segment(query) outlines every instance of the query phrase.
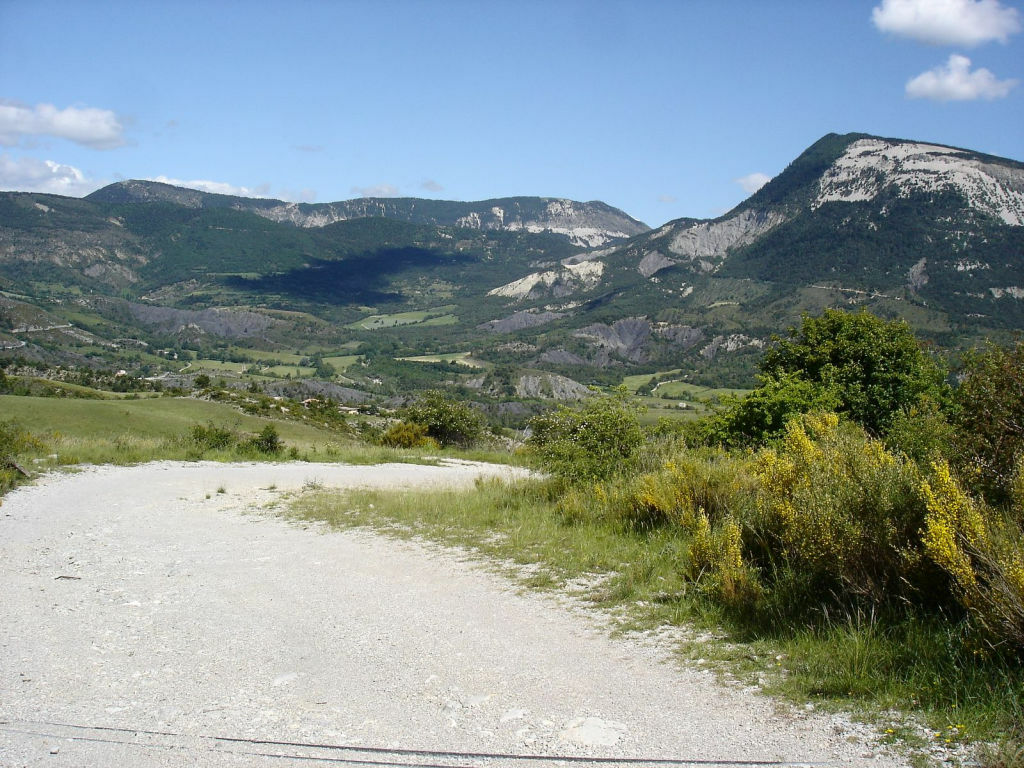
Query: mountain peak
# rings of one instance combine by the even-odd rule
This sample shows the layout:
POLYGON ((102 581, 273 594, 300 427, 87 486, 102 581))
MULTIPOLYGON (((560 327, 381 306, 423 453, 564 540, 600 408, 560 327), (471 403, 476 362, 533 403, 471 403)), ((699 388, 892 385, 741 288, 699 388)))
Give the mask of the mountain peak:
POLYGON ((1012 161, 989 158, 964 150, 940 145, 864 136, 851 142, 820 179, 818 193, 811 207, 817 207, 833 201, 853 202, 873 200, 887 188, 894 189, 898 196, 905 197, 917 192, 934 193, 952 192, 960 195, 971 209, 995 217, 1012 226, 1024 226, 1024 166, 1014 169, 1012 161))

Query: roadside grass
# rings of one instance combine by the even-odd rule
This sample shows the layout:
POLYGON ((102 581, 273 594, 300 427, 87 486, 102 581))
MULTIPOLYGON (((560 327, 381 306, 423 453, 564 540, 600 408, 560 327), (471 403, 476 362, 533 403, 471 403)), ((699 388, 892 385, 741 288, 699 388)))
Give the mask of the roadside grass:
MULTIPOLYGON (((641 529, 612 519, 568 517, 558 507, 559 490, 554 481, 537 479, 512 482, 482 481, 471 491, 310 491, 299 497, 285 514, 297 520, 325 522, 335 528, 367 527, 398 537, 424 539, 465 549, 526 587, 565 590, 608 614, 620 630, 644 630, 667 626, 679 628, 678 654, 689 663, 709 666, 722 675, 801 705, 810 702, 824 710, 849 710, 876 725, 883 739, 902 745, 920 762, 945 756, 963 742, 1006 742, 996 753, 1013 756, 1024 718, 1024 672, 1018 667, 970 650, 954 624, 912 615, 839 617, 815 626, 790 626, 783 630, 748 625, 722 611, 684 577, 692 540, 678 525, 641 529)), ((1021 766, 1020 761, 989 765, 1021 766)))

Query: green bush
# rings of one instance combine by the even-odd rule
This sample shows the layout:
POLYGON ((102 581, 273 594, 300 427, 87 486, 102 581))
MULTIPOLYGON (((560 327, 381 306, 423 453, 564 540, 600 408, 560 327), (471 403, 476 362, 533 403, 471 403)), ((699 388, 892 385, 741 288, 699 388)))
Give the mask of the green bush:
POLYGON ((431 390, 424 393, 411 405, 404 410, 404 421, 425 426, 428 435, 442 446, 455 445, 465 447, 471 446, 481 438, 484 432, 485 421, 483 417, 466 403, 458 401, 438 390, 431 390))
POLYGON ((284 450, 284 444, 280 438, 276 428, 273 424, 267 424, 258 434, 250 438, 244 443, 244 447, 261 454, 270 455, 278 455, 284 450))
POLYGON ((0 459, 7 458, 14 458, 24 453, 42 450, 45 446, 42 440, 29 432, 13 421, 0 421, 0 459))
POLYGON ((957 410, 954 419, 963 453, 962 464, 965 474, 975 477, 980 489, 990 501, 1002 504, 1009 500, 1013 472, 1024 456, 1024 340, 1011 347, 988 346, 984 351, 967 356, 962 380, 954 395, 957 410))
POLYGON ((752 506, 756 487, 749 461, 721 451, 686 451, 677 452, 658 469, 632 478, 623 486, 626 496, 619 516, 638 523, 655 524, 672 522, 691 529, 694 517, 703 512, 715 526, 728 517, 745 517, 752 506))
POLYGON ((571 482, 586 482, 605 479, 615 474, 635 468, 645 436, 638 417, 643 409, 621 388, 615 395, 590 398, 579 408, 559 406, 557 410, 533 418, 530 422, 532 433, 526 444, 540 460, 544 470, 571 482))
POLYGON ((201 425, 196 425, 191 428, 189 433, 190 439, 200 450, 229 450, 235 447, 239 441, 239 435, 235 431, 209 423, 205 426, 201 425))
POLYGON ((46 447, 45 441, 25 430, 13 421, 0 421, 0 495, 15 487, 18 483, 26 479, 12 463, 24 454, 42 452, 46 447))
POLYGON ((777 344, 766 353, 761 365, 762 374, 779 380, 786 374, 795 375, 833 391, 840 401, 837 410, 876 435, 885 435, 896 415, 918 403, 926 395, 943 402, 948 396, 943 369, 921 347, 906 321, 885 321, 865 311, 851 313, 840 310, 827 310, 818 317, 804 316, 800 328, 791 328, 787 339, 777 339, 777 344))
POLYGON ((414 448, 438 448, 438 442, 430 436, 428 427, 424 424, 402 421, 391 425, 380 437, 379 442, 383 445, 390 447, 407 449, 414 448))
POLYGON ((901 452, 922 466, 927 466, 936 460, 950 458, 956 451, 956 431, 941 408, 940 404, 928 397, 924 397, 919 403, 895 415, 885 439, 886 446, 891 450, 901 452))
POLYGON ((804 379, 799 372, 788 372, 761 376, 761 385, 741 399, 731 398, 722 410, 702 422, 704 441, 732 447, 759 443, 779 437, 783 434, 790 419, 798 415, 818 410, 836 410, 841 404, 841 398, 835 387, 804 379))

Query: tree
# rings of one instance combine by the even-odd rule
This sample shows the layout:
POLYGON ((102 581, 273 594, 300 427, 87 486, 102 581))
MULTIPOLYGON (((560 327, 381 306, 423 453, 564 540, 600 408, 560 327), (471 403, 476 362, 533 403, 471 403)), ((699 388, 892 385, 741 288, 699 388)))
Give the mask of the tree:
POLYGON ((840 406, 840 399, 834 388, 809 381, 794 373, 784 373, 778 376, 762 375, 760 386, 741 399, 732 398, 725 408, 703 422, 700 432, 706 442, 733 447, 777 438, 784 434, 788 423, 793 416, 818 411, 834 411, 840 406))
POLYGON ((791 328, 787 339, 776 339, 776 345, 767 352, 761 364, 762 374, 777 379, 789 374, 832 390, 839 399, 837 410, 876 435, 885 435, 896 414, 915 405, 926 395, 940 402, 948 398, 943 368, 923 350, 906 321, 886 321, 863 310, 854 313, 830 309, 816 317, 804 316, 800 328, 791 328))
POLYGON ((466 446, 472 445, 482 436, 484 429, 484 420, 482 416, 465 403, 455 400, 440 390, 430 390, 425 392, 411 405, 405 410, 404 417, 407 422, 424 425, 427 429, 427 435, 436 440, 443 446, 453 445, 466 446))
POLYGON ((622 387, 616 394, 588 399, 579 409, 561 406, 556 410, 536 417, 529 422, 533 433, 527 443, 541 459, 545 470, 571 481, 589 481, 603 479, 634 466, 644 441, 644 433, 638 419, 641 408, 622 387))

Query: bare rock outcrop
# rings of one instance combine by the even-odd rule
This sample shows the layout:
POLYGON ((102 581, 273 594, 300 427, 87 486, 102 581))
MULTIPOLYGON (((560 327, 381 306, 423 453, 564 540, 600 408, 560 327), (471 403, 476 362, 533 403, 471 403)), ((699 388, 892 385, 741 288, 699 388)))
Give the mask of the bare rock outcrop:
POLYGON ((640 317, 619 319, 610 325, 598 323, 587 326, 577 331, 573 336, 586 340, 623 358, 636 363, 646 362, 649 358, 645 347, 651 335, 651 324, 646 318, 640 317))
POLYGON ((201 310, 186 310, 136 303, 128 303, 128 309, 133 318, 141 324, 166 332, 177 333, 190 329, 217 336, 228 338, 260 336, 282 322, 261 313, 239 310, 216 308, 201 310))
POLYGON ((494 333, 509 333, 545 324, 564 317, 565 313, 546 311, 523 310, 506 317, 479 324, 476 328, 494 333))
POLYGON ((572 401, 584 399, 592 394, 589 388, 570 378, 551 373, 524 374, 516 384, 516 393, 518 397, 539 398, 548 398, 563 401, 572 401))

